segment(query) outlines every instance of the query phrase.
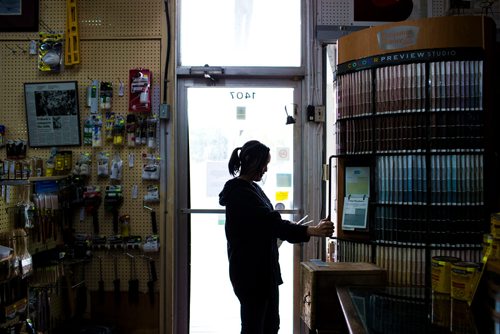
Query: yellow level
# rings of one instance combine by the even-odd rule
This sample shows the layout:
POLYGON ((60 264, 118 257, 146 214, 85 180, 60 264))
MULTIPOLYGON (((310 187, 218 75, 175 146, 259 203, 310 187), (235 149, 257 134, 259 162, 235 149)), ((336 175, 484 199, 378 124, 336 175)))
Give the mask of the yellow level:
POLYGON ((77 5, 76 0, 67 0, 67 13, 66 28, 65 51, 65 65, 72 65, 80 63, 80 53, 79 36, 77 16, 77 5))

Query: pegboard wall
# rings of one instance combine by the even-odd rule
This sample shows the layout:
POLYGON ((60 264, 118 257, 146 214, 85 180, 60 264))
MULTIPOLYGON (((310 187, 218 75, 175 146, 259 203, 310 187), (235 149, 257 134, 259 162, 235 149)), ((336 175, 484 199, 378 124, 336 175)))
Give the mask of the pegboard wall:
POLYGON ((335 1, 331 0, 319 0, 318 12, 317 25, 352 25, 353 11, 352 1, 346 0, 339 0, 335 1))
MULTIPOLYGON (((354 9, 355 1, 347 0, 317 0, 318 5, 316 19, 316 34, 319 41, 333 43, 339 38, 349 33, 367 27, 382 24, 385 22, 360 22, 354 20, 354 9)), ((430 17, 434 17, 460 15, 483 15, 491 17, 495 21, 497 28, 497 35, 500 36, 500 1, 489 2, 480 0, 462 1, 453 2, 449 0, 412 0, 413 8, 408 20, 412 20, 430 17)))
MULTIPOLYGON (((450 15, 486 15, 492 17, 495 21, 498 27, 500 24, 500 2, 497 1, 490 4, 486 1, 479 0, 465 1, 458 7, 454 9, 451 0, 413 0, 413 11, 408 19, 418 19, 428 17, 436 17, 450 15)), ((317 26, 337 26, 366 25, 373 25, 373 22, 365 24, 354 22, 354 1, 348 0, 318 0, 318 7, 317 26)))
MULTIPOLYGON (((155 0, 132 1, 114 0, 80 0, 77 6, 77 15, 79 27, 81 64, 66 67, 59 73, 40 72, 37 67, 37 56, 29 53, 30 41, 38 38, 37 32, 17 33, 0 33, 0 68, 3 78, 0 83, 0 123, 7 127, 5 139, 28 139, 24 98, 24 83, 41 82, 77 81, 79 98, 80 128, 82 134, 84 121, 90 112, 86 105, 86 88, 92 80, 112 82, 114 91, 111 111, 125 117, 128 113, 129 69, 142 68, 152 70, 153 110, 158 110, 163 62, 161 55, 162 22, 164 18, 163 1, 155 0), (124 82, 125 90, 123 98, 118 96, 119 81, 124 82)), ((95 149, 90 146, 58 147, 62 150, 72 150, 73 164, 81 153, 90 153, 92 157, 92 172, 87 184, 100 186, 103 191, 110 180, 97 178, 97 152, 109 152, 111 158, 118 152, 124 163, 122 180, 124 201, 119 211, 120 215, 130 214, 131 234, 144 237, 152 233, 149 211, 144 208, 143 198, 149 184, 159 184, 159 181, 142 181, 142 153, 158 154, 158 147, 148 148, 143 145, 134 147, 114 146, 103 141, 103 146, 95 149), (133 167, 128 167, 128 158, 131 154, 135 158, 133 167), (138 191, 137 198, 132 198, 132 189, 136 185, 138 191)), ((124 283, 130 278, 130 257, 122 250, 96 250, 92 262, 86 264, 86 282, 89 290, 96 290, 100 276, 98 256, 102 257, 103 278, 106 290, 111 291, 114 276, 113 258, 118 257, 118 274, 124 283)), ((40 0, 40 32, 64 32, 66 21, 66 0, 40 0)), ((148 264, 143 255, 155 259, 159 269, 159 256, 156 252, 143 254, 139 249, 128 252, 137 257, 136 272, 141 292, 147 292, 148 264)), ((112 235, 111 215, 101 205, 99 209, 100 235, 112 235)), ((80 233, 92 233, 92 219, 75 212, 74 229, 80 233)), ((50 148, 27 148, 27 158, 39 157, 45 160, 49 157, 50 148)), ((9 224, 4 202, 0 199, 0 230, 8 228, 9 224)), ((160 205, 148 203, 158 214, 160 205)), ((5 159, 5 149, 0 149, 0 159, 5 159)), ((161 230, 160 215, 156 215, 161 230)))
MULTIPOLYGON (((376 22, 354 22, 354 9, 355 2, 348 0, 319 0, 317 24, 319 26, 368 26, 376 24, 376 22)), ((441 1, 414 0, 412 13, 410 14, 409 19, 417 19, 429 16, 427 10, 428 6, 438 6, 433 4, 441 1)))

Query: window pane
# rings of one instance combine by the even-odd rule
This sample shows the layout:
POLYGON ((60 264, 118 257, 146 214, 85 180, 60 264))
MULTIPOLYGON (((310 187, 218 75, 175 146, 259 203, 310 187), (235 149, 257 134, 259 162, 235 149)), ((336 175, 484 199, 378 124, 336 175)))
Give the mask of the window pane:
POLYGON ((200 0, 181 0, 180 37, 180 61, 182 66, 201 66, 207 64, 213 66, 253 66, 298 67, 301 63, 301 0, 218 0, 214 1, 200 0))
POLYGON ((227 164, 233 149, 243 145, 246 141, 256 139, 270 147, 271 159, 268 169, 260 184, 274 205, 280 202, 284 209, 293 209, 293 203, 293 125, 286 125, 286 107, 288 113, 292 114, 293 88, 241 87, 237 88, 217 87, 207 87, 203 88, 188 88, 188 101, 189 133, 191 201, 191 208, 222 208, 218 203, 218 195, 224 184, 231 176, 228 171, 227 164))

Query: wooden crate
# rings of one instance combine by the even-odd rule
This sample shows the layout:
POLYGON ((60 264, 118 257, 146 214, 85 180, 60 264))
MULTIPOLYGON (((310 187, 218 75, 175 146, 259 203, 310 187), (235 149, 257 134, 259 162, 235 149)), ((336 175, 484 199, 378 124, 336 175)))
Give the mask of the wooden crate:
POLYGON ((310 330, 322 331, 326 330, 331 331, 345 332, 346 328, 345 322, 336 292, 336 286, 348 286, 352 285, 365 286, 385 286, 387 281, 386 271, 375 265, 370 263, 351 263, 341 262, 337 263, 325 262, 301 262, 301 280, 302 292, 301 317, 310 330))

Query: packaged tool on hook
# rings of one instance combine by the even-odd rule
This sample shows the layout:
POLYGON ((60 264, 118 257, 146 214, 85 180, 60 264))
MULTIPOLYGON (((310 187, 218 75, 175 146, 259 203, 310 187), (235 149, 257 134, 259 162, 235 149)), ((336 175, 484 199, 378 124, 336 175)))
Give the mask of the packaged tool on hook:
POLYGON ((120 222, 120 227, 121 235, 124 237, 129 237, 130 235, 130 215, 127 214, 125 215, 120 216, 119 220, 120 222))
POLYGON ((156 157, 151 154, 143 154, 144 164, 143 163, 142 179, 147 180, 159 180, 160 178, 160 158, 156 157))
POLYGON ((87 88, 87 106, 91 108, 90 109, 91 114, 95 114, 98 113, 98 101, 99 81, 97 80, 92 80, 88 87, 87 88))
POLYGON ((150 236, 146 236, 145 241, 143 245, 143 251, 146 252, 158 252, 160 247, 160 243, 159 236, 157 235, 148 235, 150 236))
POLYGON ((101 204, 102 200, 102 196, 101 191, 99 186, 87 186, 83 194, 83 200, 86 212, 92 215, 93 227, 94 234, 99 234, 98 210, 98 209, 101 204))
POLYGON ((142 241, 142 238, 143 237, 135 235, 137 236, 130 236, 126 238, 125 237, 126 243, 127 250, 128 249, 140 249, 142 241))
POLYGON ((151 96, 150 91, 152 80, 152 75, 150 70, 146 69, 138 68, 140 69, 131 69, 129 72, 129 85, 130 89, 129 96, 129 110, 133 112, 151 112, 151 96))
POLYGON ((137 118, 135 114, 128 114, 126 118, 126 136, 127 146, 132 147, 134 147, 136 143, 136 136, 137 118))
POLYGON ((100 87, 99 101, 99 105, 100 109, 105 110, 110 110, 112 105, 113 88, 111 82, 101 82, 100 87))
POLYGON ((38 55, 38 67, 40 71, 49 72, 59 72, 62 68, 63 36, 62 34, 57 34, 40 32, 39 34, 38 55))
POLYGON ((113 216, 113 231, 116 235, 118 232, 119 209, 123 203, 123 194, 121 185, 106 185, 106 191, 104 200, 104 204, 106 211, 111 212, 113 216))

